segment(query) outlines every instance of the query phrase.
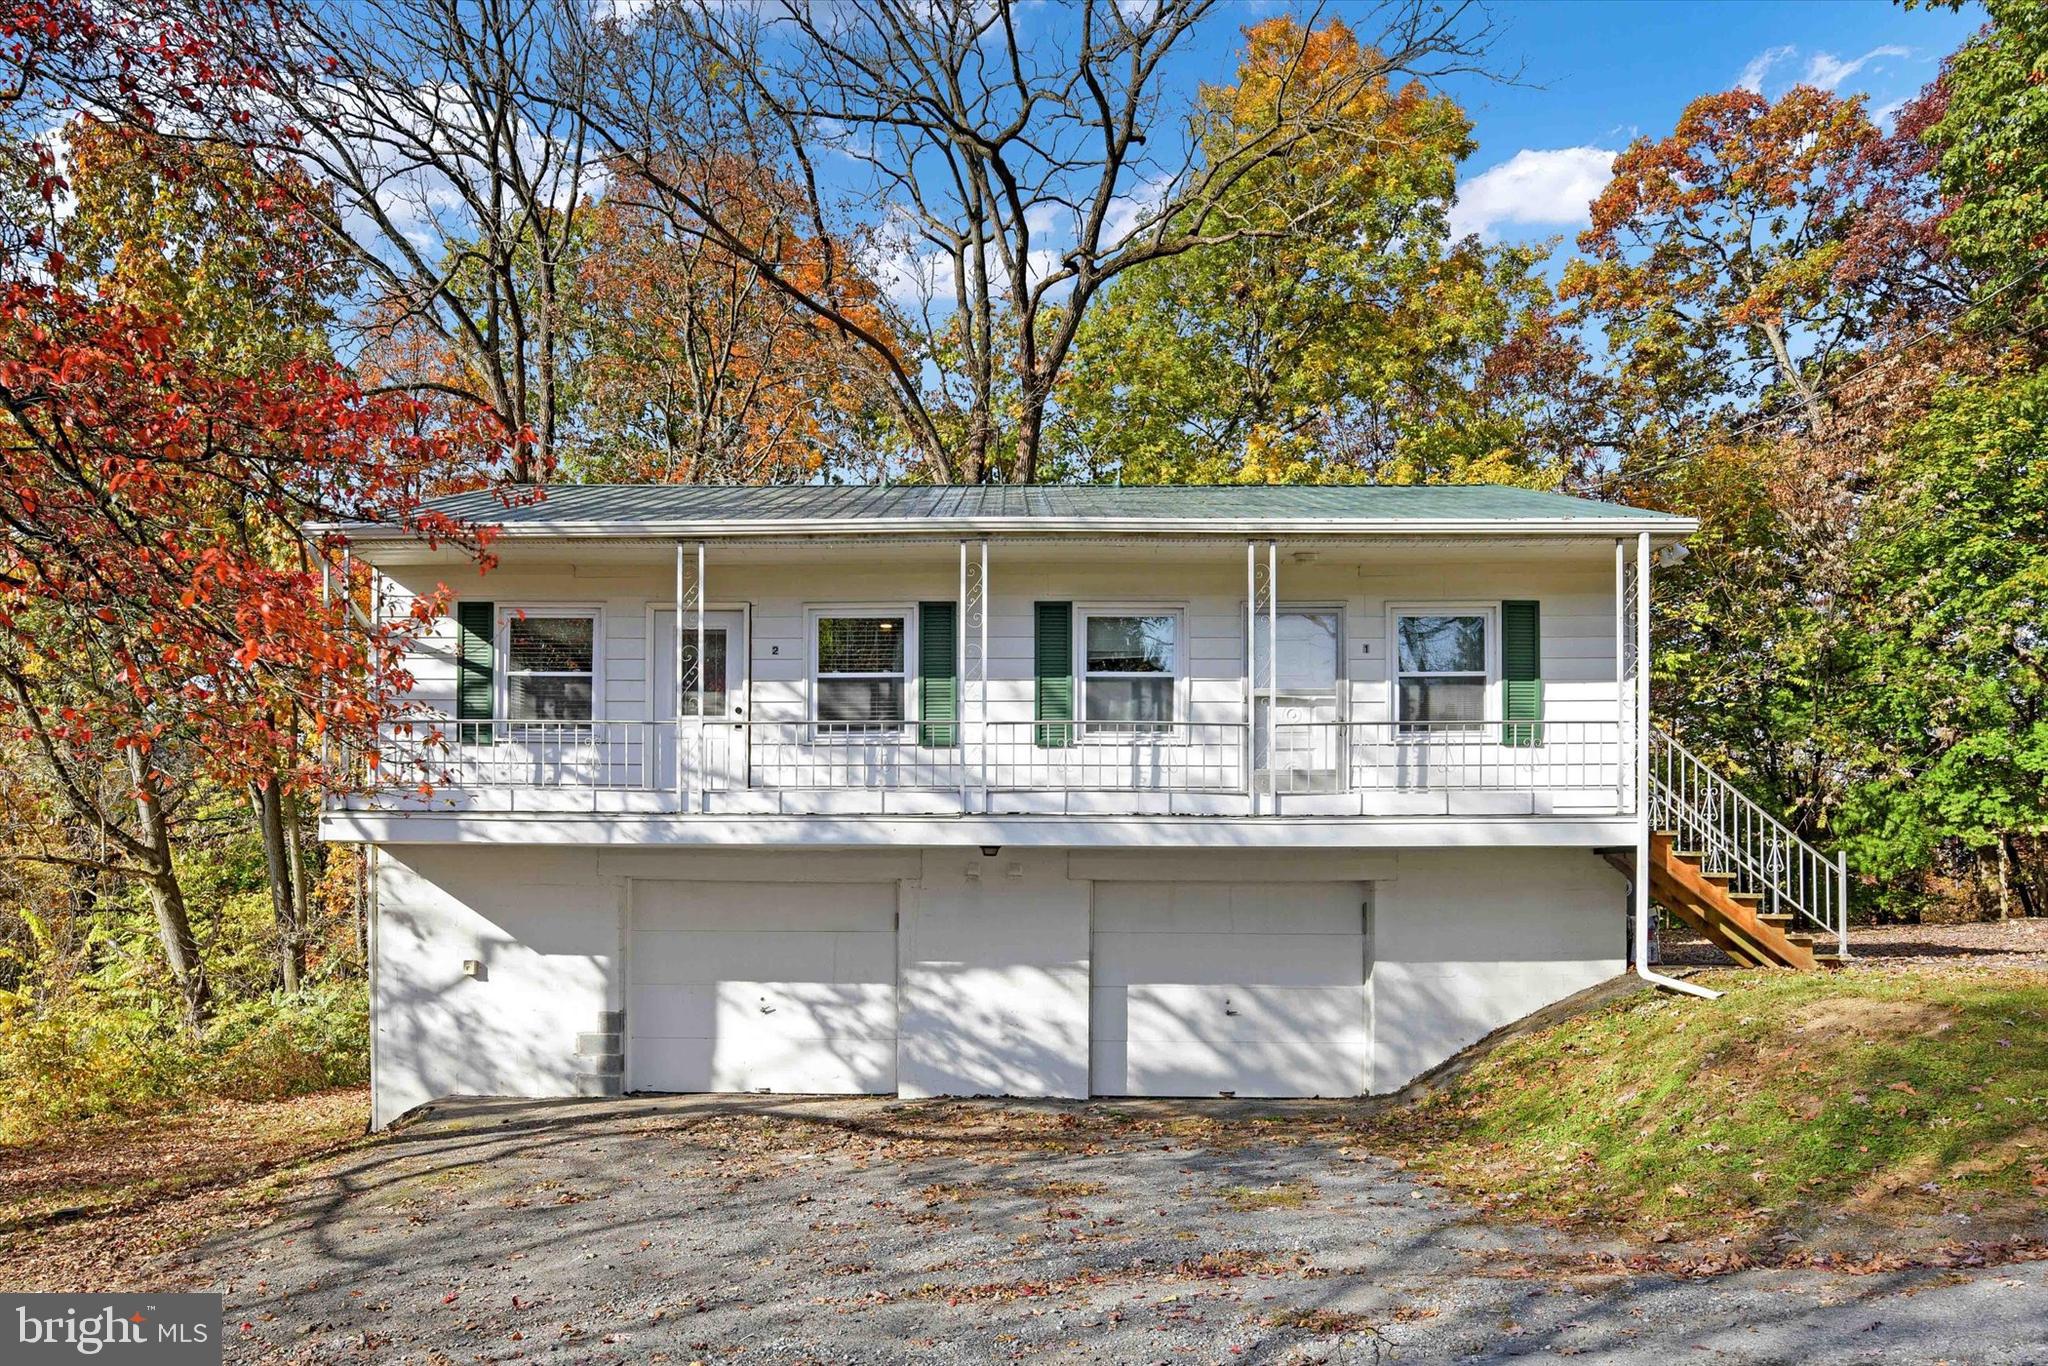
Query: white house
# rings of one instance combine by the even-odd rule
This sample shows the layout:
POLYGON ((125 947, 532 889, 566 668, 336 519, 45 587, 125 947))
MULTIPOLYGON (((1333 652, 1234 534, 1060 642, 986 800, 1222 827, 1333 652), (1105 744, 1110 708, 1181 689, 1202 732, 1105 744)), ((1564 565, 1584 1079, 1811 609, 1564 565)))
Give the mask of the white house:
POLYGON ((409 663, 416 709, 375 747, 377 785, 326 810, 324 836, 370 845, 374 860, 373 1064, 377 1123, 442 1094, 581 1095, 644 1091, 876 1092, 901 1094, 1350 1096, 1392 1090, 1500 1024, 1625 970, 1630 901, 1615 851, 1650 857, 1652 822, 1735 869, 1756 921, 1834 927, 1836 887, 1788 895, 1786 869, 1683 788, 1683 752, 1653 740, 1636 675, 1648 568, 1694 526, 1678 517, 1511 488, 580 487, 508 511, 484 494, 445 501, 448 511, 503 525, 494 571, 371 526, 336 527, 377 574, 385 612, 447 584, 456 605, 409 663))

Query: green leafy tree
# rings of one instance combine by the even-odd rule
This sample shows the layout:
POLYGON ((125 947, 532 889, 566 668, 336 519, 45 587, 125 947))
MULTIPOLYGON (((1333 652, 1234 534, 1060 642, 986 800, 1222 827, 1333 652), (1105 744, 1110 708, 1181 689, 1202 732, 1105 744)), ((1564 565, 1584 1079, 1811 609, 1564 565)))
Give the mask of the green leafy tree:
POLYGON ((1204 89, 1205 152, 1219 160, 1265 124, 1267 108, 1289 81, 1320 81, 1348 93, 1341 117, 1283 161, 1264 164, 1235 183, 1223 211, 1248 233, 1131 270, 1084 321, 1055 422, 1061 468, 1068 476, 1137 482, 1458 481, 1477 479, 1556 485, 1575 448, 1570 422, 1558 417, 1580 394, 1581 354, 1558 327, 1537 252, 1451 241, 1446 221, 1459 163, 1471 151, 1470 122, 1452 99, 1370 74, 1383 64, 1339 22, 1307 34, 1290 19, 1252 27, 1236 84, 1204 89))
POLYGON ((1996 294, 2004 306, 1987 311, 1992 328, 2013 327, 2037 333, 2048 324, 2048 281, 2041 276, 2048 259, 2048 3, 2043 0, 1986 0, 1992 22, 1948 59, 1933 95, 1940 114, 1925 136, 1938 153, 1934 169, 1950 205, 1942 227, 1959 256, 1980 274, 1980 299, 1996 294))
POLYGON ((1937 396, 1925 418, 1907 431, 1883 466, 1853 565, 1862 605, 1855 641, 1862 667, 1849 725, 1864 743, 1857 759, 1870 776, 1852 792, 1850 810, 1859 867, 1884 876, 1924 867, 1945 841, 1953 841, 1986 863, 2034 869, 2021 880, 2021 896, 2039 911, 2039 843, 2048 830, 2048 493, 2048 372, 2035 371, 1992 382, 1955 385, 1937 396))

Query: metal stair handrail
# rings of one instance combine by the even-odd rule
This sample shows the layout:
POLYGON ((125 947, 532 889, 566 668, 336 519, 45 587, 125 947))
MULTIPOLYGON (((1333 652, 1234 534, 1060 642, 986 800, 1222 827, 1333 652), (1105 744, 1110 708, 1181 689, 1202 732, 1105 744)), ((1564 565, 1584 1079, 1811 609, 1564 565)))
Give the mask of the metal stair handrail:
POLYGON ((1704 869, 1731 875, 1731 891, 1761 894, 1763 913, 1791 913, 1795 924, 1816 927, 1834 938, 1839 956, 1847 957, 1848 887, 1846 860, 1839 852, 1832 858, 1807 842, 1661 729, 1651 731, 1649 757, 1652 828, 1672 831, 1679 849, 1701 854, 1704 869))

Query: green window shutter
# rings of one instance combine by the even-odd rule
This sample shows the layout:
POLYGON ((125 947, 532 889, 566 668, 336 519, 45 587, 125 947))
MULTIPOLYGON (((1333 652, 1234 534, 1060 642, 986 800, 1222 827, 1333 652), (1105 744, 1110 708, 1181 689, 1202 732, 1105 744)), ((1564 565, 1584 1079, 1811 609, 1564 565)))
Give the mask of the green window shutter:
POLYGON ((480 721, 486 724, 457 727, 462 743, 489 744, 492 740, 491 720, 494 708, 494 656, 495 606, 489 602, 462 601, 457 604, 455 612, 459 635, 457 663, 457 716, 460 721, 480 721))
MULTIPOLYGON (((1074 670, 1071 602, 1039 602, 1035 604, 1035 719, 1039 722, 1071 722, 1074 718, 1074 670)), ((1041 724, 1035 727, 1034 742, 1040 748, 1063 748, 1073 743, 1073 726, 1041 724)))
POLYGON ((918 687, 920 724, 918 745, 925 747, 948 748, 957 745, 958 698, 959 694, 957 643, 957 604, 953 602, 924 602, 919 605, 919 672, 918 687))
POLYGON ((1501 612, 1502 634, 1501 652, 1504 700, 1503 744, 1528 748, 1542 743, 1542 702, 1540 620, 1539 604, 1534 601, 1503 601, 1501 612))

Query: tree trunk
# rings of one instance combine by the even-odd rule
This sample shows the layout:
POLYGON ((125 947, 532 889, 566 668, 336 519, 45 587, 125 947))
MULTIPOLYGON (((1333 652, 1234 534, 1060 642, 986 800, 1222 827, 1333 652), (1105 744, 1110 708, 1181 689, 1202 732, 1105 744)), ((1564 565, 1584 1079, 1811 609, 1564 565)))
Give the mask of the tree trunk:
POLYGON ((354 912, 359 958, 367 979, 370 963, 370 914, 373 871, 371 845, 356 845, 357 865, 354 881, 354 912))
POLYGON ((1761 326, 1772 352, 1776 368, 1780 376, 1795 392, 1814 432, 1819 433, 1824 425, 1825 413, 1818 393, 1799 372, 1790 354, 1783 328, 1775 320, 1766 320, 1761 326))
POLYGON ((274 774, 252 785, 251 798, 263 843, 277 935, 279 984, 286 993, 296 993, 300 988, 304 964, 304 951, 293 869, 286 842, 283 793, 274 774))
POLYGON ((2012 835, 2008 834, 2001 837, 2002 858, 2008 866, 2015 867, 2019 875, 2011 880, 2020 902, 2022 916, 2031 918, 2040 914, 2030 871, 2017 846, 2017 842, 2012 835))
POLYGON ((1037 482, 1037 465, 1042 436, 1044 406, 1042 400, 1035 399, 1028 392, 1019 417, 1016 463, 1012 478, 1015 483, 1030 484, 1037 482))
POLYGON ((2010 919, 2009 874, 2008 851, 2002 838, 1997 845, 1998 860, 1997 865, 1999 896, 1999 919, 2002 923, 2010 919))
POLYGON ((303 977, 306 946, 312 934, 311 920, 313 915, 311 889, 312 861, 307 850, 303 808, 298 794, 286 789, 281 795, 281 811, 293 899, 297 915, 299 973, 303 977))
POLYGON ((181 999, 182 1012, 187 1029, 196 1034, 204 1024, 211 1010, 210 987, 191 926, 187 906, 175 871, 168 822, 163 811, 157 776, 140 750, 131 746, 126 752, 142 834, 153 858, 146 880, 166 958, 181 999))

